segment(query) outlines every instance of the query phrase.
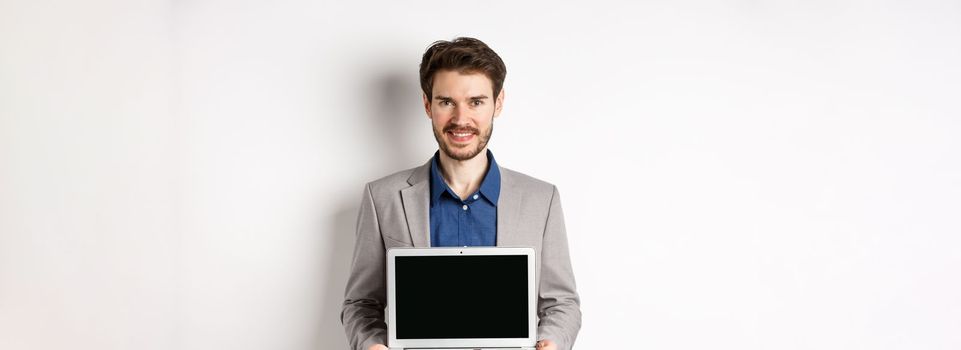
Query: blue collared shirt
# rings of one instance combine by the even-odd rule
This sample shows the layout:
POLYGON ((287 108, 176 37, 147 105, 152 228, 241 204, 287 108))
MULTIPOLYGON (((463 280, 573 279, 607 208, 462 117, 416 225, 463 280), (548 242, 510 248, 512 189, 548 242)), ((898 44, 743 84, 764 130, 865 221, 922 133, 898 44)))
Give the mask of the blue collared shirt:
POLYGON ((431 163, 430 188, 430 245, 434 247, 467 246, 496 246, 497 201, 499 196, 501 182, 499 169, 491 151, 487 150, 488 170, 480 186, 478 191, 468 196, 466 200, 461 200, 445 182, 440 172, 439 151, 434 156, 431 163))

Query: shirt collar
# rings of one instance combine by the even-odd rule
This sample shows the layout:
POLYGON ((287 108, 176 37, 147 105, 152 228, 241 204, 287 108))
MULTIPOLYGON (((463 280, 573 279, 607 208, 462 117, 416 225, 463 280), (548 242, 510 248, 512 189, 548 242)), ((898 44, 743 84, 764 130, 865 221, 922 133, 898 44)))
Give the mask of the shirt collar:
MULTIPOLYGON (((488 170, 480 186, 479 193, 483 196, 495 206, 497 205, 501 184, 501 180, 499 168, 491 151, 487 149, 488 165, 488 170)), ((457 198, 456 194, 449 187, 444 180, 439 169, 439 151, 436 151, 431 161, 430 178, 431 184, 430 203, 431 207, 444 192, 448 192, 453 198, 457 198)))

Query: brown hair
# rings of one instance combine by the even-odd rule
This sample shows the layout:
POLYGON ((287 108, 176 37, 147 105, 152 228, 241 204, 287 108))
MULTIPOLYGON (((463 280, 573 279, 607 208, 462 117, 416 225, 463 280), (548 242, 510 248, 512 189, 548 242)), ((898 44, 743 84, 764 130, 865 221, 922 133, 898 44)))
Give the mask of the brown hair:
POLYGON ((493 50, 480 40, 468 37, 460 37, 450 41, 437 41, 430 45, 424 54, 420 66, 420 81, 422 89, 428 100, 432 100, 432 88, 434 74, 440 70, 453 70, 463 73, 474 73, 479 72, 484 74, 491 80, 494 94, 491 98, 496 99, 502 89, 506 74, 506 67, 503 61, 493 50))

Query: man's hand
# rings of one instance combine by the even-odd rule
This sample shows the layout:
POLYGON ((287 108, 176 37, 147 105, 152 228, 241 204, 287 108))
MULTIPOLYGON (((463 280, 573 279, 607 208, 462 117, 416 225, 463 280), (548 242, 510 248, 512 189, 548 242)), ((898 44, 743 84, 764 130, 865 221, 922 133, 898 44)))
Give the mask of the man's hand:
POLYGON ((389 348, 382 344, 374 344, 369 347, 368 350, 389 350, 387 349, 389 348))
POLYGON ((536 349, 539 350, 557 350, 557 344, 550 340, 544 339, 545 340, 541 340, 536 343, 536 349))

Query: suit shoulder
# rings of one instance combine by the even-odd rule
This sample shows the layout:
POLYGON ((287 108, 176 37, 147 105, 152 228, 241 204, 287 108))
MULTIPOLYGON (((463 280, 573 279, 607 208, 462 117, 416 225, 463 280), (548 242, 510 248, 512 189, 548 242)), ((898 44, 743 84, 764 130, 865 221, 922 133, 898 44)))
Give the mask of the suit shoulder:
POLYGON ((502 177, 510 179, 514 185, 520 188, 531 190, 537 192, 553 193, 556 186, 551 183, 511 169, 501 167, 502 177))
POLYGON ((414 171, 420 167, 415 167, 396 172, 372 181, 368 182, 367 185, 372 192, 395 191, 409 186, 407 181, 414 171))

